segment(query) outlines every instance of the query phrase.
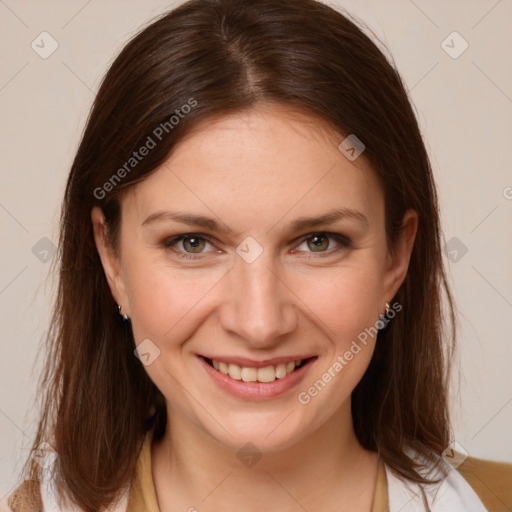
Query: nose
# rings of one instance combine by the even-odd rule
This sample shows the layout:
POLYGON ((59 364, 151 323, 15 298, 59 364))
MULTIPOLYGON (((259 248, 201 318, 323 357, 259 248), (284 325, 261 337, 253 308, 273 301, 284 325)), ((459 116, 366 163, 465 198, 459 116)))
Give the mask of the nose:
POLYGON ((230 278, 227 283, 226 298, 220 308, 220 323, 225 331, 242 339, 250 346, 257 349, 270 348, 280 343, 283 336, 294 331, 298 322, 297 310, 293 301, 294 295, 282 278, 277 267, 265 256, 265 252, 255 261, 249 264, 241 258, 237 258, 233 269, 229 274, 230 278))

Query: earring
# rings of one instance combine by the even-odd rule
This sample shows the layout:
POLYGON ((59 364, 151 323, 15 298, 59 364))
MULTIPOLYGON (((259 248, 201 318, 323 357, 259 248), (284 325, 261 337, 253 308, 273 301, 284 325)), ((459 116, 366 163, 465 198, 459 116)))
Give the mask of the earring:
POLYGON ((390 322, 390 318, 387 317, 389 309, 390 311, 390 306, 388 302, 386 302, 385 305, 385 313, 381 315, 380 316, 378 321, 377 324, 378 331, 381 332, 387 330, 388 327, 390 322))
POLYGON ((129 317, 125 314, 122 313, 122 306, 118 305, 118 312, 119 314, 123 319, 126 323, 129 319, 129 317))

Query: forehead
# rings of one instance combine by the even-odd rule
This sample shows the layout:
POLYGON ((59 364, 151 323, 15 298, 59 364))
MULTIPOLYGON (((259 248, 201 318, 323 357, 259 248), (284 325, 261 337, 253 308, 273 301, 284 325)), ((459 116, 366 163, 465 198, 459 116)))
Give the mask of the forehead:
POLYGON ((350 162, 337 147, 345 137, 319 118, 277 106, 273 106, 219 117, 203 122, 176 146, 165 163, 145 180, 134 187, 126 199, 130 206, 129 210, 139 218, 159 210, 183 205, 236 222, 252 221, 274 224, 289 214, 320 213, 320 209, 345 208, 364 210, 366 216, 378 215, 383 207, 382 191, 377 177, 363 156, 350 162))

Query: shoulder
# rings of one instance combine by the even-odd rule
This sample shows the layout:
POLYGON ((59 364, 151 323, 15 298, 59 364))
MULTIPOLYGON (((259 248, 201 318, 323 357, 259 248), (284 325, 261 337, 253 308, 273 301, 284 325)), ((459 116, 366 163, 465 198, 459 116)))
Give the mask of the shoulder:
POLYGON ((472 488, 477 495, 488 510, 494 512, 508 511, 512 510, 512 464, 469 457, 456 469, 472 488))
POLYGON ((443 511, 453 510, 469 512, 510 512, 512 508, 512 495, 510 491, 512 484, 512 464, 497 462, 469 457, 457 466, 451 464, 445 459, 434 454, 431 460, 411 449, 408 453, 417 464, 420 475, 430 480, 431 484, 420 484, 403 478, 386 465, 386 473, 388 488, 389 510, 400 510, 404 512, 424 510, 426 505, 430 506, 432 510, 443 511))
POLYGON ((0 503, 0 512, 39 512, 43 509, 40 492, 39 482, 29 480, 25 480, 11 493, 0 503))
MULTIPOLYGON (((151 450, 152 432, 148 432, 144 437, 137 464, 135 480, 132 484, 120 490, 119 498, 108 508, 109 512, 117 512, 158 510, 156 499, 152 482, 151 469, 151 450), (152 508, 147 509, 148 502, 152 508)), ((26 479, 3 499, 0 502, 0 512, 41 512, 60 509, 55 500, 57 494, 51 480, 46 484, 40 481, 26 479)), ((65 511, 70 512, 76 512, 80 509, 72 505, 65 511)))

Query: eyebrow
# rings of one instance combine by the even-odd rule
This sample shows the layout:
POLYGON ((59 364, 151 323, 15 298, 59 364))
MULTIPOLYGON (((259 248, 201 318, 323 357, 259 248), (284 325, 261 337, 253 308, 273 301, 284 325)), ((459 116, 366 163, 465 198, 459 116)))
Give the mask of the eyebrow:
POLYGON ((297 219, 290 224, 287 231, 301 231, 308 228, 314 228, 323 225, 329 225, 341 220, 350 219, 358 221, 368 226, 369 224, 367 217, 359 211, 347 208, 343 208, 334 210, 317 217, 302 217, 297 219))
POLYGON ((225 234, 232 234, 233 232, 229 226, 221 221, 217 221, 206 216, 183 212, 169 211, 160 211, 152 214, 143 221, 142 226, 157 222, 173 221, 193 226, 199 226, 218 232, 225 234))
MULTIPOLYGON (((233 230, 225 223, 206 216, 184 212, 170 211, 160 211, 152 214, 143 221, 142 226, 158 222, 173 221, 193 226, 199 226, 210 230, 228 235, 233 234, 233 230)), ((342 220, 349 219, 355 220, 367 226, 369 225, 367 217, 359 211, 347 208, 341 208, 326 213, 320 216, 308 217, 301 217, 295 220, 287 227, 286 231, 291 232, 300 231, 311 228, 328 225, 342 220)))

